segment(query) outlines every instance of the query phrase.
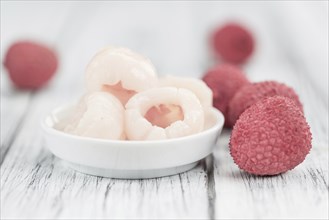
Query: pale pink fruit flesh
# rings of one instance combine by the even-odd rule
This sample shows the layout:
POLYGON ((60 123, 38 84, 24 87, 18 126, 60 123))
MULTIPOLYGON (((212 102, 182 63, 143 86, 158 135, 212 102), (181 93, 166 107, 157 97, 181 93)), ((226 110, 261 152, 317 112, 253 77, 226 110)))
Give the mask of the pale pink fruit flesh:
POLYGON ((161 105, 151 107, 147 112, 146 111, 145 117, 151 124, 162 128, 165 128, 171 125, 173 122, 184 119, 184 115, 181 107, 177 105, 171 104, 159 104, 161 105))
POLYGON ((137 92, 133 90, 129 90, 122 87, 121 81, 114 85, 103 85, 101 90, 107 92, 111 93, 112 94, 120 100, 123 105, 125 105, 130 98, 137 93, 137 92))

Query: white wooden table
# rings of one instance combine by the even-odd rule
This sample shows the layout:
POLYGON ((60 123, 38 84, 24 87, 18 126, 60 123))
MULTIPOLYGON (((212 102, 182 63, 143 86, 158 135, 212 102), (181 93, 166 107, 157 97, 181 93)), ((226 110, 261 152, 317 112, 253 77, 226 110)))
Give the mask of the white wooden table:
POLYGON ((1 61, 6 50, 13 41, 24 38, 38 39, 54 46, 59 53, 61 65, 57 75, 48 87, 36 92, 24 92, 15 90, 9 81, 5 70, 1 68, 1 219, 14 218, 52 218, 167 218, 225 219, 234 218, 242 219, 269 218, 317 218, 328 219, 328 2, 282 2, 168 2, 66 2, 62 1, 38 2, 1 2, 1 61), (233 17, 248 26, 256 36, 257 49, 252 59, 243 67, 252 81, 271 79, 282 81, 296 89, 304 105, 305 113, 313 134, 313 148, 303 163, 292 171, 273 177, 255 177, 239 170, 228 153, 229 130, 224 131, 213 153, 192 170, 175 176, 145 180, 118 180, 84 175, 67 168, 63 162, 52 155, 45 146, 39 124, 41 117, 59 104, 75 100, 83 91, 83 76, 85 66, 98 49, 109 44, 127 46, 149 57, 154 63, 160 74, 172 74, 198 77, 215 62, 209 54, 207 39, 209 30, 233 17))

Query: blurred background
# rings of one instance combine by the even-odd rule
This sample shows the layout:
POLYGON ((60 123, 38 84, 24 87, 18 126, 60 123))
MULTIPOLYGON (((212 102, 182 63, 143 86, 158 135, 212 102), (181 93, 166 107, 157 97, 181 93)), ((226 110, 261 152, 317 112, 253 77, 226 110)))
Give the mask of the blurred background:
MULTIPOLYGON (((42 91, 58 91, 52 95, 57 97, 58 102, 64 101, 70 93, 75 100, 83 91, 84 81, 84 70, 89 61, 96 52, 107 45, 116 45, 130 48, 150 58, 160 75, 169 74, 184 76, 201 77, 207 69, 219 62, 213 55, 209 41, 210 36, 214 30, 227 22, 232 21, 240 23, 250 30, 255 38, 255 50, 251 58, 242 67, 251 81, 276 80, 286 83, 295 89, 305 106, 305 113, 309 120, 314 133, 319 129, 328 133, 328 1, 196 1, 190 2, 184 1, 162 2, 141 1, 137 2, 127 1, 95 1, 1 1, 1 61, 3 62, 5 53, 11 44, 18 40, 31 40, 43 43, 55 49, 59 58, 59 68, 54 78, 42 91), (317 128, 317 120, 327 121, 324 126, 317 128), (321 111, 320 115, 326 118, 317 118, 316 111, 321 111)), ((3 66, 1 66, 1 94, 4 96, 14 90, 3 66)), ((318 138, 320 142, 328 143, 328 136, 323 136, 318 138)))

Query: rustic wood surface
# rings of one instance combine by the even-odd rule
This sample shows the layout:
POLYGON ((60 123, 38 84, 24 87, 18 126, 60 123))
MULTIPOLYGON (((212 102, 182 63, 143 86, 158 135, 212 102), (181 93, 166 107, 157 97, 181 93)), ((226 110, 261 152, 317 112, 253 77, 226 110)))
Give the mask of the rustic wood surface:
POLYGON ((328 1, 262 2, 212 2, 94 2, 80 1, 67 2, 61 1, 37 2, 1 1, 1 63, 8 47, 13 41, 24 38, 35 39, 54 45, 60 57, 61 66, 56 77, 46 88, 35 92, 17 91, 12 87, 5 70, 1 67, 1 182, 0 219, 40 219, 139 218, 250 219, 277 219, 281 218, 328 219, 328 5, 328 1), (83 92, 83 78, 84 68, 94 53, 105 45, 111 44, 127 46, 149 57, 154 63, 160 75, 169 73, 179 75, 198 77, 215 62, 209 52, 207 41, 209 31, 232 17, 249 26, 256 36, 257 48, 255 55, 243 68, 251 80, 256 81, 271 79, 282 81, 296 89, 304 105, 305 113, 313 134, 313 148, 303 163, 292 171, 274 177, 257 177, 241 171, 233 162, 228 151, 229 130, 224 130, 213 154, 200 162, 198 166, 190 171, 175 176, 144 180, 121 180, 84 175, 68 168, 64 162, 52 155, 45 145, 40 126, 41 117, 60 104, 77 99, 83 92))

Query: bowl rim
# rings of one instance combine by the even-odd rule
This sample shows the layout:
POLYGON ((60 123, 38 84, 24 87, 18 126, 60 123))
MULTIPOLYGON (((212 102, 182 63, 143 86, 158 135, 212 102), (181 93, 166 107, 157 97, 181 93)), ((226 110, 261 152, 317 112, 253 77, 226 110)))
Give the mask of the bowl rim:
POLYGON ((58 113, 66 110, 72 106, 72 104, 66 104, 55 108, 49 113, 45 116, 43 116, 40 123, 43 131, 50 135, 61 136, 75 140, 80 141, 95 142, 107 144, 134 145, 134 144, 138 145, 142 143, 145 144, 152 144, 167 143, 169 144, 173 142, 186 140, 187 139, 195 138, 206 135, 215 131, 223 128, 225 120, 223 113, 217 109, 213 107, 210 108, 210 110, 216 119, 216 123, 209 128, 198 133, 186 136, 176 138, 160 140, 113 140, 97 138, 81 136, 76 135, 67 133, 59 130, 48 124, 46 120, 50 120, 54 121, 52 116, 58 114, 58 113))

